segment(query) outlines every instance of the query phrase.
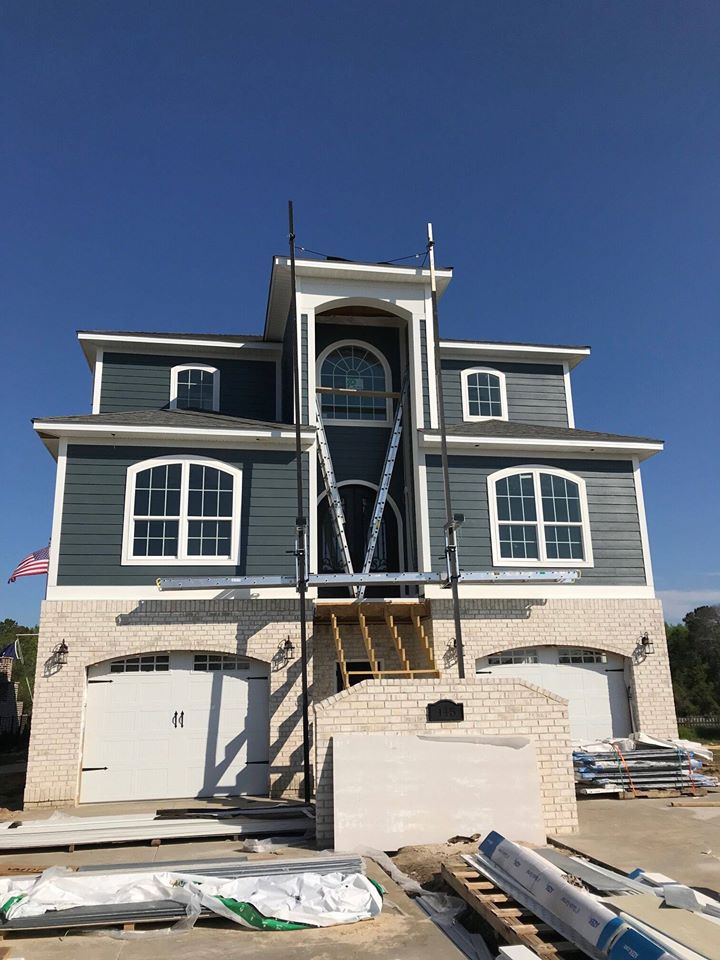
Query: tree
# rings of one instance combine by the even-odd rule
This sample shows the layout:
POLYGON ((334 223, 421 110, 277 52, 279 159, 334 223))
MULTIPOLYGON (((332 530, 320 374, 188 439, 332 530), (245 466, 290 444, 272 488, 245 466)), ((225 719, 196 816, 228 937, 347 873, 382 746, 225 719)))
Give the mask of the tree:
POLYGON ((697 608, 686 615, 682 625, 666 625, 666 631, 676 710, 679 715, 720 715, 720 606, 704 606, 697 608))
MULTIPOLYGON (((24 703, 24 712, 31 713, 32 707, 32 699, 28 692, 28 686, 30 691, 34 691, 34 685, 37 651, 37 639, 33 637, 23 637, 19 640, 21 656, 13 662, 12 681, 19 683, 18 700, 24 703)), ((15 620, 7 618, 0 622, 0 651, 16 640, 17 634, 37 633, 37 626, 31 627, 19 624, 15 620)))

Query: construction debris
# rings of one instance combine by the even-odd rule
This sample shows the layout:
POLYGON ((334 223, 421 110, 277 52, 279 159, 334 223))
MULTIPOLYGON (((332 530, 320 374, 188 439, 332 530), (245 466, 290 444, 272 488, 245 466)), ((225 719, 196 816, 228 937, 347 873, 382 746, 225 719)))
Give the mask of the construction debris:
POLYGON ((693 791, 700 788, 720 786, 718 778, 700 773, 704 760, 713 755, 707 749, 685 741, 664 741, 638 733, 626 738, 616 738, 582 746, 572 752, 577 793, 581 795, 591 795, 601 793, 628 793, 633 796, 654 790, 693 791))
POLYGON ((222 916, 244 926, 266 929, 292 929, 348 923, 377 916, 382 908, 382 892, 365 875, 361 858, 329 855, 325 857, 266 861, 199 861, 187 863, 189 870, 169 870, 156 864, 150 869, 122 872, 111 866, 77 872, 56 866, 35 877, 0 879, 0 935, 14 931, 65 929, 182 921, 184 930, 201 917, 222 916))
POLYGON ((256 817, 243 815, 225 819, 199 819, 192 817, 181 819, 159 819, 153 814, 129 814, 120 816, 80 817, 57 813, 44 820, 0 822, 0 851, 36 848, 73 847, 84 845, 141 841, 157 841, 190 838, 229 836, 266 837, 284 835, 303 835, 314 829, 314 821, 306 807, 287 807, 285 816, 256 817))

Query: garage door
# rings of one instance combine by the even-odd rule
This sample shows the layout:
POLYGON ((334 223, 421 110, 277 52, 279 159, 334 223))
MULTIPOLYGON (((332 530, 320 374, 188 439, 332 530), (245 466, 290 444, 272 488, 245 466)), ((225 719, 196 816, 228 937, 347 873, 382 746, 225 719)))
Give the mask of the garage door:
POLYGON ((613 736, 627 736, 632 728, 623 657, 590 649, 546 647, 510 650, 477 661, 476 669, 478 673, 521 678, 568 699, 571 735, 574 742, 589 742, 613 736))
POLYGON ((238 657, 219 654, 175 652, 148 654, 106 662, 89 667, 80 802, 197 797, 250 794, 267 795, 269 742, 269 665, 238 657))

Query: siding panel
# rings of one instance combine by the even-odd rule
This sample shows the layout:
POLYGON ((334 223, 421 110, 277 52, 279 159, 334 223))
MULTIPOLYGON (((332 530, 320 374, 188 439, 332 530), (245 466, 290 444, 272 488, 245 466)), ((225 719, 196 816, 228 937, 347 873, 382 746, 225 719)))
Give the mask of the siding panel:
POLYGON ((168 408, 170 398, 170 370, 174 365, 200 363, 216 367, 220 372, 220 414, 269 421, 276 420, 275 380, 277 368, 274 361, 262 360, 212 358, 104 353, 100 413, 168 408))
MULTIPOLYGON (((469 456, 450 456, 450 478, 454 511, 464 513, 466 519, 459 532, 460 557, 463 570, 494 570, 492 559, 487 487, 488 474, 507 467, 535 464, 557 467, 578 474, 586 483, 594 566, 583 570, 581 583, 588 585, 642 585, 646 584, 639 517, 635 495, 632 463, 623 461, 539 460, 526 457, 520 458, 469 456)), ((427 456, 427 468, 431 547, 434 569, 442 570, 444 561, 436 559, 444 552, 443 524, 444 516, 442 475, 439 456, 427 456)))
POLYGON ((470 367, 485 366, 505 373, 508 404, 508 418, 512 421, 553 426, 569 426, 562 366, 556 365, 491 362, 486 360, 456 360, 442 359, 442 374, 446 419, 447 424, 463 423, 461 381, 461 371, 470 367))
MULTIPOLYGON (((147 585, 160 576, 269 575, 293 575, 295 559, 285 552, 293 549, 296 511, 295 470, 294 454, 286 451, 181 449, 141 447, 115 447, 70 445, 68 452, 59 557, 58 585, 147 585), (155 566, 122 566, 121 557, 126 471, 132 464, 156 456, 168 456, 186 454, 217 460, 243 469, 242 513, 240 528, 241 549, 239 566, 198 567, 159 564, 155 566), (96 483, 98 474, 104 475, 105 483, 96 483)), ((303 460, 306 480, 308 459, 306 455, 303 460)))

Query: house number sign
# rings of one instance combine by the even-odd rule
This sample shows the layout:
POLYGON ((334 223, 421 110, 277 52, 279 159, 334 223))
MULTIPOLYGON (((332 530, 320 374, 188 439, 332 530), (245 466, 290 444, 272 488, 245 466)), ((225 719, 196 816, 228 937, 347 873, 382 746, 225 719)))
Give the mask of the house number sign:
POLYGON ((427 705, 427 722, 458 722, 464 720, 464 705, 450 700, 440 700, 427 705))

